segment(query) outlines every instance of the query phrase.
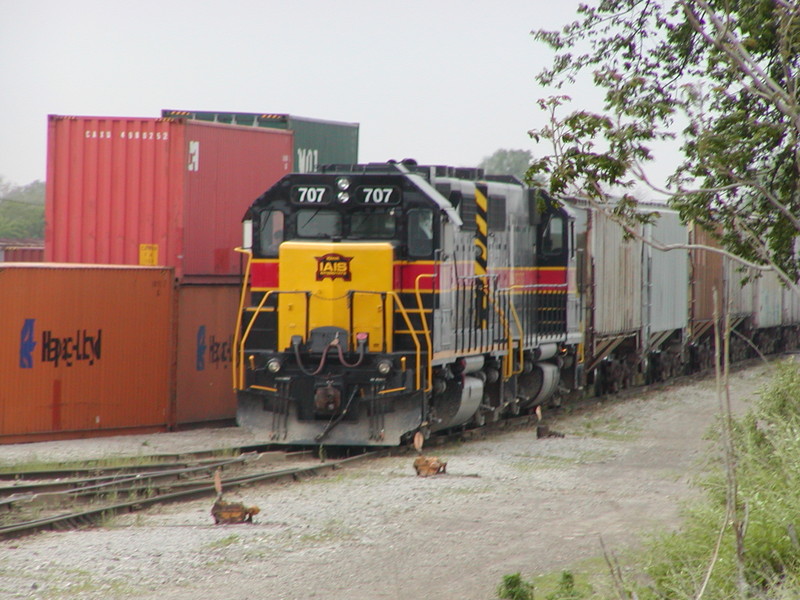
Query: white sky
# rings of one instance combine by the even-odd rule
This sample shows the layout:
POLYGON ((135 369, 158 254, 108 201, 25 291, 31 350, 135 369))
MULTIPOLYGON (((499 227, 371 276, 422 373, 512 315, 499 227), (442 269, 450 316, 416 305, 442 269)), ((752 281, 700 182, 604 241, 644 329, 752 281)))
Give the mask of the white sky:
POLYGON ((551 60, 550 51, 533 40, 530 30, 558 28, 574 18, 578 0, 406 0, 400 3, 377 0, 191 0, 135 0, 0 0, 0 175, 18 186, 46 176, 47 114, 126 117, 158 117, 163 109, 289 113, 298 116, 360 123, 360 162, 414 157, 420 162, 472 167, 499 148, 531 150, 534 155, 546 155, 548 148, 537 149, 526 131, 544 124, 546 116, 535 103, 548 93, 538 87, 533 76, 551 60))

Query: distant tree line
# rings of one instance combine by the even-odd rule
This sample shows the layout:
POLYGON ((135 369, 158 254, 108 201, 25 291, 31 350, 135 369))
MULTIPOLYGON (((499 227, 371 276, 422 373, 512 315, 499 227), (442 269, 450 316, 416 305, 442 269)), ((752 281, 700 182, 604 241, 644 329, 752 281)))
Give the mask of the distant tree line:
POLYGON ((44 221, 45 183, 38 180, 23 186, 14 186, 0 176, 0 239, 40 239, 44 237, 44 221))

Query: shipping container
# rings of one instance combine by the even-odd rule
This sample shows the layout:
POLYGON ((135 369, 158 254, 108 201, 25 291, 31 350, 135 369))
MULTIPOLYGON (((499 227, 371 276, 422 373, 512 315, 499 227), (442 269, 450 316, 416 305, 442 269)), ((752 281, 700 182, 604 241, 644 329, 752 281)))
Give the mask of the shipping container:
POLYGON ((358 163, 359 124, 316 119, 284 114, 270 114, 229 112, 171 110, 166 109, 162 111, 162 117, 174 117, 251 127, 290 130, 294 133, 294 171, 299 172, 310 172, 315 170, 317 166, 325 164, 353 164, 358 163))
POLYGON ((73 117, 49 116, 46 197, 45 261, 160 266, 174 267, 177 279, 240 275, 242 262, 233 249, 241 243, 241 220, 250 203, 292 168, 292 133, 274 129, 246 128, 178 119, 148 118, 73 117))
POLYGON ((177 288, 178 308, 176 409, 176 426, 181 427, 201 423, 233 421, 236 415, 236 399, 232 383, 232 342, 239 302, 240 288, 235 285, 182 285, 177 288))
POLYGON ((42 262, 44 258, 44 245, 17 245, 13 244, 0 244, 0 262, 42 262))
POLYGON ((688 320, 687 304, 689 297, 689 261, 688 252, 685 248, 688 241, 688 233, 676 212, 660 209, 659 214, 654 223, 646 225, 644 229, 644 268, 647 275, 644 281, 645 289, 642 290, 644 319, 649 334, 686 329, 688 320), (666 251, 660 250, 653 246, 680 245, 685 247, 666 251))
POLYGON ((39 265, 0 263, 0 370, 0 443, 58 439, 122 433, 165 430, 172 420, 172 359, 174 344, 174 290, 172 269, 43 264, 39 265))

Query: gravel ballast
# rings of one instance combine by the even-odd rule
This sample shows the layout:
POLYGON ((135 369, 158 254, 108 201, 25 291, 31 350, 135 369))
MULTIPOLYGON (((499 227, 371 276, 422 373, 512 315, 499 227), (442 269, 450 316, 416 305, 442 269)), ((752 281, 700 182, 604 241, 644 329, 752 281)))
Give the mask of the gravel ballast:
MULTIPOLYGON (((426 478, 415 476, 410 455, 356 464, 326 476, 299 482, 231 490, 224 497, 260 507, 253 524, 214 526, 210 512, 213 498, 157 507, 113 518, 98 528, 66 532, 46 532, 0 543, 0 598, 44 598, 193 600, 204 598, 232 600, 324 598, 330 600, 431 598, 477 600, 492 599, 503 575, 520 571, 526 577, 565 569, 602 553, 601 542, 615 554, 635 545, 641 533, 678 526, 680 502, 694 493, 688 484, 709 444, 702 436, 719 411, 713 378, 665 387, 547 421, 565 437, 536 438, 535 428, 509 432, 493 438, 430 451, 448 462, 447 474, 426 478)), ((0 446, 1 464, 146 455, 259 443, 258 435, 231 428, 74 441, 0 446)), ((731 390, 735 405, 743 408, 769 380, 771 366, 757 365, 732 374, 731 390)))

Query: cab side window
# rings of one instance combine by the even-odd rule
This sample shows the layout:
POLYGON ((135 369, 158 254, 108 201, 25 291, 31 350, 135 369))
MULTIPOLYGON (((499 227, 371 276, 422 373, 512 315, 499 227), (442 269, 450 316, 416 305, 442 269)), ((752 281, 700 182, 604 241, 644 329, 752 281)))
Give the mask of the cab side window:
POLYGON ((432 253, 434 244, 434 219, 433 211, 425 208, 412 208, 407 213, 407 244, 409 256, 414 257, 427 257, 432 253))
POLYGON ((270 257, 277 257, 280 244, 284 239, 284 215, 281 211, 268 210, 260 213, 259 226, 259 247, 263 256, 270 257))
POLYGON ((542 236, 543 254, 553 256, 561 254, 564 248, 566 241, 566 233, 565 222, 563 218, 559 216, 552 216, 542 236))

